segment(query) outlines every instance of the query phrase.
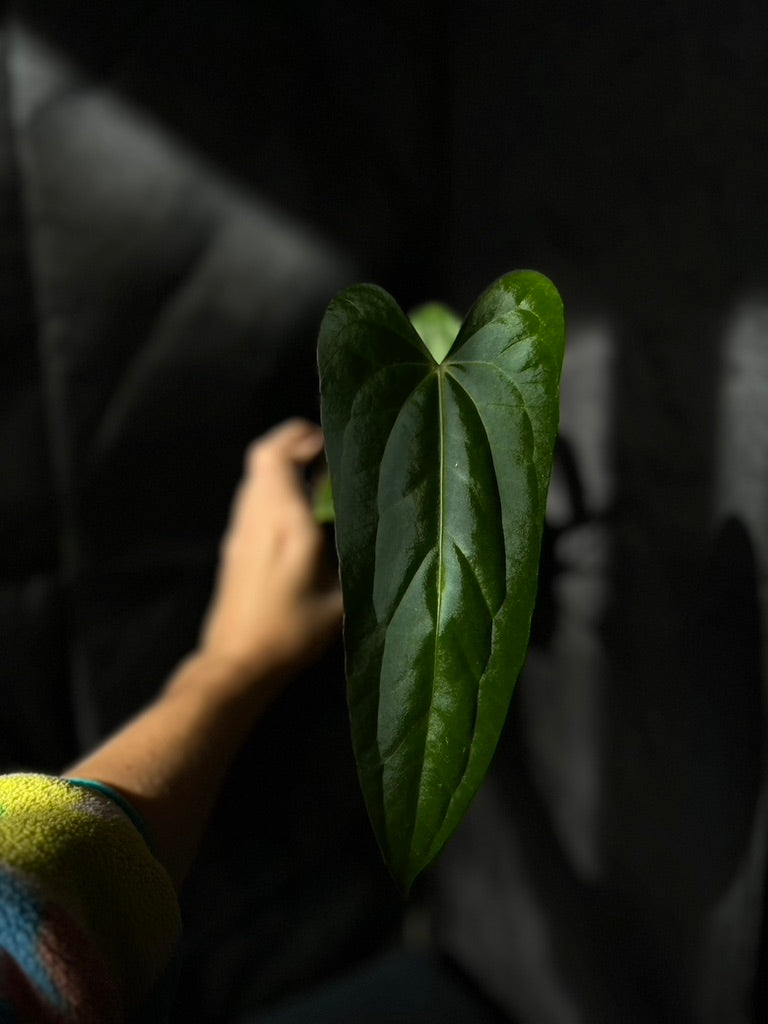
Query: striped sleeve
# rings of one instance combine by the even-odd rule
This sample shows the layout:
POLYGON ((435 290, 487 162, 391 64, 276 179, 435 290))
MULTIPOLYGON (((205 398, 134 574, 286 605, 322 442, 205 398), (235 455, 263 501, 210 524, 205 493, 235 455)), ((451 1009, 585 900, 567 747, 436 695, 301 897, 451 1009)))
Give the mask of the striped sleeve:
POLYGON ((171 880, 152 852, 129 806, 121 806, 119 797, 103 788, 38 774, 0 775, 0 1021, 42 1024, 114 1024, 134 1020, 137 1007, 153 1001, 153 996, 168 974, 180 937, 181 927, 178 903, 171 880))

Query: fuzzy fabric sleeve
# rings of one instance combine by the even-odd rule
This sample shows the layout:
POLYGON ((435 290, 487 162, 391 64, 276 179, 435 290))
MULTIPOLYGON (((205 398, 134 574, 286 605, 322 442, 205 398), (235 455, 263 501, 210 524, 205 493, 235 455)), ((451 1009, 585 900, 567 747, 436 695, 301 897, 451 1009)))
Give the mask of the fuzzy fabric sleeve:
POLYGON ((137 1008, 149 1001, 167 974, 180 938, 181 926, 178 902, 170 878, 152 853, 129 811, 104 792, 67 780, 36 774, 0 775, 0 1024, 115 1024, 136 1020, 137 1008))

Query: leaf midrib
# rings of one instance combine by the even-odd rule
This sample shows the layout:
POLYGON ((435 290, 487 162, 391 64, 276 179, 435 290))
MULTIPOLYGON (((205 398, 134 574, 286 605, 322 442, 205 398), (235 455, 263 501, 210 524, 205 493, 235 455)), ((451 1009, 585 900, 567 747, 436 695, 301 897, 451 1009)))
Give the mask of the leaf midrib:
POLYGON ((432 681, 430 697, 426 718, 427 725, 424 731, 424 754, 421 759, 415 811, 412 818, 408 863, 410 868, 413 840, 419 819, 419 806, 421 802, 429 726, 432 716, 437 675, 438 638, 440 634, 440 628, 443 600, 443 580, 444 568, 443 564, 444 542, 445 464, 445 371, 442 366, 436 364, 433 371, 437 376, 438 383, 439 437, 439 487, 438 536, 437 594, 437 603, 435 619, 435 639, 431 680, 432 681))

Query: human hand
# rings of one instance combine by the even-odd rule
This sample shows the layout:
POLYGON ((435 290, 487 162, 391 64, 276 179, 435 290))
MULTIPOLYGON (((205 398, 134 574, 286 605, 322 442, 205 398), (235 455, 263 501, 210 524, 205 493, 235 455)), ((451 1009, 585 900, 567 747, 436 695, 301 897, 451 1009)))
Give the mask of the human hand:
POLYGON ((233 503, 230 525, 223 540, 216 587, 202 632, 200 654, 230 666, 234 677, 246 685, 265 678, 285 679, 319 655, 339 631, 342 615, 342 597, 336 574, 330 571, 326 559, 325 534, 315 520, 303 480, 303 469, 323 451, 323 436, 320 428, 304 420, 290 420, 273 429, 250 447, 246 459, 246 471, 233 503))

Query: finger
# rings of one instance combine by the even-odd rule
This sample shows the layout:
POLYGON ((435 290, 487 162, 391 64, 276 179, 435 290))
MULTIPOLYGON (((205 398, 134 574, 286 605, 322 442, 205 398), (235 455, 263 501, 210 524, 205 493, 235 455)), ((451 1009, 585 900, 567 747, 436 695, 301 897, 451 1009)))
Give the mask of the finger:
POLYGON ((269 472, 279 466, 284 473, 290 466, 294 471, 298 468, 303 468, 322 453, 324 442, 324 437, 321 427, 306 420, 290 420, 274 428, 251 445, 246 455, 246 467, 248 474, 258 472, 269 472))
POLYGON ((311 524, 313 534, 316 524, 311 505, 309 491, 302 462, 300 456, 308 457, 315 448, 304 448, 297 451, 291 446, 288 451, 260 445, 253 454, 248 473, 241 486, 237 508, 243 518, 264 517, 271 521, 281 520, 284 528, 306 530, 311 524))
POLYGON ((323 624, 323 631, 331 634, 340 628, 343 620, 343 601, 341 587, 334 587, 325 592, 320 596, 316 597, 316 607, 323 624))
POLYGON ((256 443, 256 447, 262 447, 277 454, 290 458, 302 458, 303 451, 311 451, 313 458, 318 452, 318 446, 322 447, 323 439, 322 429, 316 424, 304 419, 294 418, 279 424, 267 433, 256 443))
POLYGON ((318 427, 303 437, 297 438, 293 447, 290 453, 290 457, 303 468, 319 456, 324 451, 324 436, 322 430, 318 427))
POLYGON ((341 587, 337 585, 327 592, 325 599, 326 611, 331 622, 337 622, 340 624, 343 617, 343 597, 341 587))

